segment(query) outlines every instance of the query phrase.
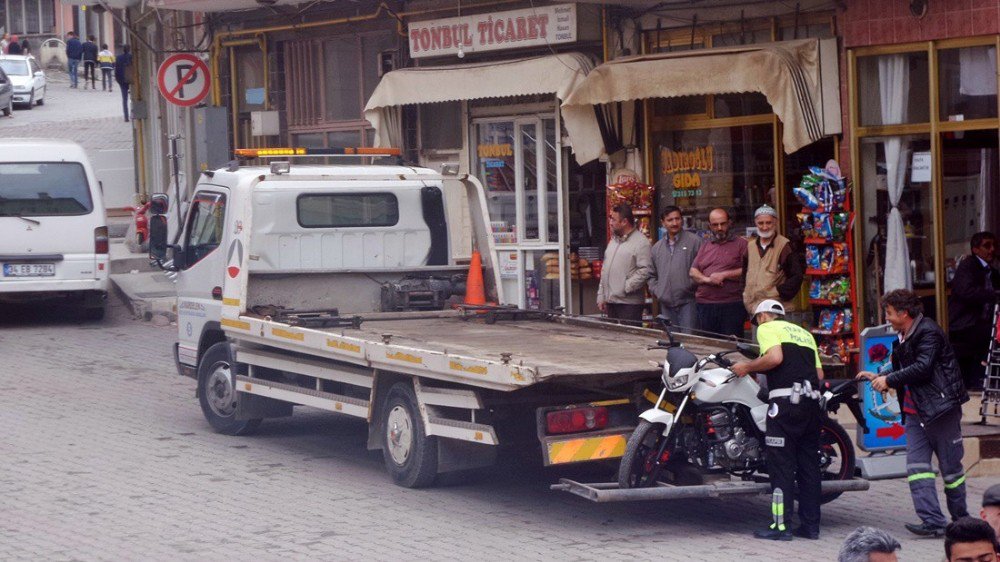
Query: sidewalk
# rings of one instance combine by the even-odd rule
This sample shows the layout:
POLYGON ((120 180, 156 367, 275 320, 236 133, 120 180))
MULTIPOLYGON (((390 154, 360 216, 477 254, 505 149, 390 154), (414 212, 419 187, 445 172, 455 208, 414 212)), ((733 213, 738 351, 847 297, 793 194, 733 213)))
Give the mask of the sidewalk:
POLYGON ((163 271, 151 265, 147 254, 133 252, 125 242, 122 221, 130 221, 131 217, 109 218, 109 223, 117 223, 114 228, 109 224, 109 230, 112 230, 112 240, 110 246, 110 279, 113 291, 126 305, 136 317, 161 326, 176 322, 176 292, 174 281, 163 271), (115 237, 114 232, 121 232, 120 237, 115 237))

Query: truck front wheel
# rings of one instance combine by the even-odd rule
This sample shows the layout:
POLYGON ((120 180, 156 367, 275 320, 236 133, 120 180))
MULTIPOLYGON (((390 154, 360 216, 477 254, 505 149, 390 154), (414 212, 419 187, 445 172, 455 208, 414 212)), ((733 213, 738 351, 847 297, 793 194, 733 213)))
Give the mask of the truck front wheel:
POLYGON ((396 484, 409 488, 419 488, 431 485, 436 477, 438 454, 436 437, 427 437, 413 388, 407 383, 399 382, 389 389, 383 411, 383 456, 388 471, 396 484))
POLYGON ((219 433, 230 435, 246 435, 254 432, 261 423, 262 419, 236 420, 237 393, 235 387, 235 363, 230 345, 225 342, 219 342, 208 348, 199 362, 198 371, 198 398, 205 417, 211 426, 219 433))

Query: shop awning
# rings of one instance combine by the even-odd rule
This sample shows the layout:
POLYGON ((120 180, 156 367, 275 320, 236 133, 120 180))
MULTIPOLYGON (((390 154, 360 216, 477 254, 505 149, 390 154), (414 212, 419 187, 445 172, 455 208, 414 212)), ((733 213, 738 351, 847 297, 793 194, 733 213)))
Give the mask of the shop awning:
MULTIPOLYGON (((587 57, 577 52, 506 61, 494 61, 443 66, 409 68, 392 71, 384 75, 366 105, 364 115, 376 131, 375 147, 400 146, 399 107, 405 105, 544 94, 553 94, 560 100, 565 100, 577 85, 581 83, 593 66, 587 57)), ((575 150, 576 138, 601 138, 593 108, 571 107, 562 111, 567 131, 575 150), (572 120, 566 115, 567 111, 574 114, 572 120)))
MULTIPOLYGON (((835 40, 806 39, 782 42, 641 56, 610 61, 595 68, 562 104, 567 128, 577 125, 570 121, 583 114, 570 109, 592 107, 596 105, 645 99, 728 93, 760 92, 764 95, 783 124, 783 145, 786 153, 791 153, 827 135, 841 133, 840 94, 835 40)), ((585 161, 599 157, 604 150, 602 137, 595 136, 573 140, 578 160, 585 161)))

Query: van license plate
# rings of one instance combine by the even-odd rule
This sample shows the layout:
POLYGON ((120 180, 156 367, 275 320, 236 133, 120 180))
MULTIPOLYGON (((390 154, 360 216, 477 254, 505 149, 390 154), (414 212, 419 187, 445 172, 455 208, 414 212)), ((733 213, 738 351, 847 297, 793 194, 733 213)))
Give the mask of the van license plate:
POLYGON ((3 273, 4 277, 34 277, 55 276, 55 268, 54 264, 40 264, 36 263, 24 264, 12 264, 8 263, 3 265, 3 273))

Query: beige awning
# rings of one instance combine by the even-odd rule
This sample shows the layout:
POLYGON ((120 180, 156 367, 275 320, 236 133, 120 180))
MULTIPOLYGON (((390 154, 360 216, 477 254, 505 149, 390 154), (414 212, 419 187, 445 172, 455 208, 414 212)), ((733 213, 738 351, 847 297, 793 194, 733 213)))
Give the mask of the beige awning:
MULTIPOLYGON (((399 107, 404 105, 543 94, 553 94, 560 100, 565 100, 577 85, 581 83, 593 66, 587 57, 577 52, 506 61, 495 61, 444 66, 408 68, 393 71, 384 75, 367 103, 364 114, 376 131, 375 147, 400 146, 399 107)), ((562 111, 570 141, 575 146, 577 138, 601 138, 593 108, 571 107, 562 111), (574 116, 568 119, 567 111, 574 116)))
MULTIPOLYGON (((836 40, 807 39, 782 42, 641 56, 610 61, 595 68, 562 104, 567 129, 574 125, 571 120, 581 114, 570 109, 589 108, 594 105, 648 99, 726 93, 759 92, 765 95, 773 110, 783 123, 783 145, 786 153, 791 153, 827 135, 839 133, 841 128, 836 40)), ((580 161, 598 158, 604 151, 603 140, 597 135, 574 140, 574 146, 580 161)))

